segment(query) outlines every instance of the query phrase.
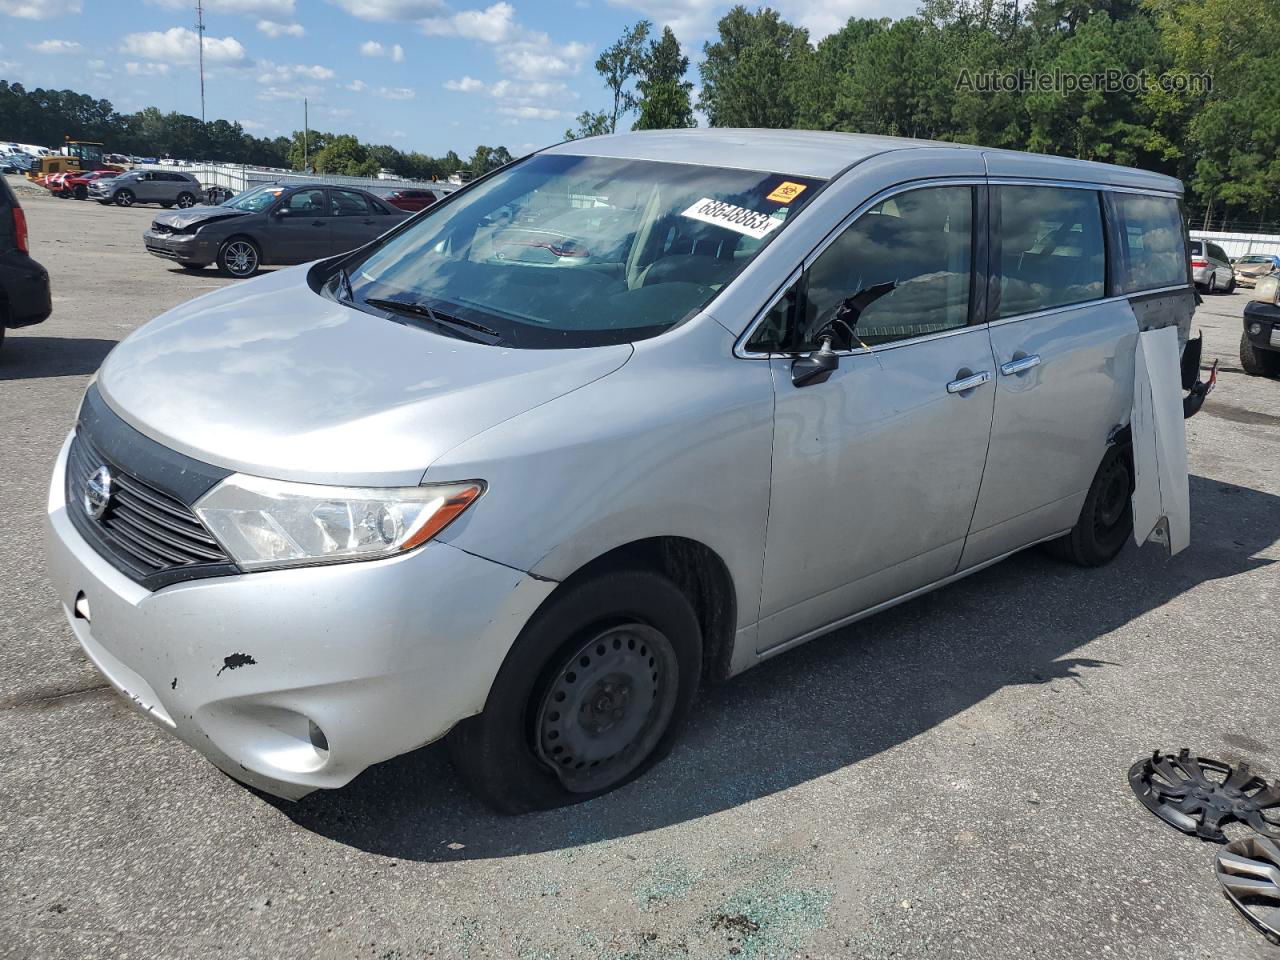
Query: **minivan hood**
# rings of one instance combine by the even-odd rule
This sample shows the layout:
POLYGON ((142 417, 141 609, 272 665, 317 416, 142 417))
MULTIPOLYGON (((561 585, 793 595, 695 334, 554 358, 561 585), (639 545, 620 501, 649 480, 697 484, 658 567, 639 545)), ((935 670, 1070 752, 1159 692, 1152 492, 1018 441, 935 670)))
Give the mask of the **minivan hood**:
POLYGON ((166 212, 158 215, 154 218, 154 222, 167 226, 176 231, 184 230, 198 224, 248 215, 248 211, 237 210, 221 206, 204 206, 166 212))
POLYGON ((315 293, 308 284, 305 266, 216 291, 161 315, 126 338, 109 355, 99 372, 98 387, 111 408, 143 434, 186 455, 240 472, 287 480, 388 486, 417 484, 427 467, 444 452, 488 428, 618 370, 633 354, 630 344, 572 350, 519 350, 476 344, 358 311, 315 293))

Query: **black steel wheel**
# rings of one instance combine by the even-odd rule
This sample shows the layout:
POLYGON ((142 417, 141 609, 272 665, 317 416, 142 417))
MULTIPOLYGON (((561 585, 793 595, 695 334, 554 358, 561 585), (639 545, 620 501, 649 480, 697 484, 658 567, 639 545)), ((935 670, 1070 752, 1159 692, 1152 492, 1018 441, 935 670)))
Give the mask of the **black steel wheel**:
POLYGON ((449 754, 463 779, 482 800, 503 813, 519 813, 579 802, 612 790, 637 777, 668 753, 693 703, 700 673, 702 640, 697 618, 687 597, 665 577, 648 570, 618 570, 563 584, 525 626, 494 680, 483 712, 458 724, 448 737, 449 754))
POLYGON ((126 188, 121 188, 115 192, 113 198, 115 203, 122 207, 128 207, 132 206, 136 199, 134 193, 130 190, 126 188))
POLYGON ((1134 488, 1134 479, 1131 448, 1127 446, 1113 445, 1108 447, 1089 490, 1077 522, 1069 533, 1047 545, 1051 553, 1063 559, 1085 567, 1101 566, 1111 561, 1123 548, 1133 531, 1133 522, 1131 498, 1134 488))
POLYGON ((233 237, 222 246, 217 257, 218 268, 224 275, 239 279, 251 277, 257 272, 260 266, 260 252, 256 244, 247 237, 233 237))

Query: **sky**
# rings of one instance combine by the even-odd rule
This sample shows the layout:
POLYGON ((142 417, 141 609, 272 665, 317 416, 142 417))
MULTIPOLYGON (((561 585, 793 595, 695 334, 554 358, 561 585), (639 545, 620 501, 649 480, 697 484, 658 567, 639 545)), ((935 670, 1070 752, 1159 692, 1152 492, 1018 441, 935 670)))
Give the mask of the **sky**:
MULTIPOLYGON (((304 96, 308 101, 311 128, 355 135, 364 141, 440 155, 451 149, 468 157, 476 144, 503 145, 516 154, 558 141, 580 111, 603 109, 609 97, 593 66, 596 56, 639 18, 672 27, 694 64, 689 78, 694 81, 702 47, 732 3, 715 0, 503 0, 468 4, 467 0, 204 0, 206 118, 234 120, 256 136, 286 135, 302 126, 304 96)), ((0 78, 34 87, 67 88, 110 100, 123 113, 151 106, 200 115, 195 0, 0 0, 0 78)), ((808 28, 815 41, 843 25, 850 16, 905 16, 915 11, 917 0, 773 0, 771 5, 790 21, 808 28)))

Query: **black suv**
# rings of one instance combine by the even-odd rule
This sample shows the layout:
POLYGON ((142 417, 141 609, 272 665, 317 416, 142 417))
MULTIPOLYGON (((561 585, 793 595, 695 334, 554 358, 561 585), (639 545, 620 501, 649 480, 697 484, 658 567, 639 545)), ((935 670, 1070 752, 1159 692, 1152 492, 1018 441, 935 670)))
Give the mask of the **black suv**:
POLYGON ((43 321, 51 314, 51 298, 48 272, 29 256, 27 228, 24 213, 7 182, 0 176, 0 346, 3 342, 5 329, 32 325, 43 321))

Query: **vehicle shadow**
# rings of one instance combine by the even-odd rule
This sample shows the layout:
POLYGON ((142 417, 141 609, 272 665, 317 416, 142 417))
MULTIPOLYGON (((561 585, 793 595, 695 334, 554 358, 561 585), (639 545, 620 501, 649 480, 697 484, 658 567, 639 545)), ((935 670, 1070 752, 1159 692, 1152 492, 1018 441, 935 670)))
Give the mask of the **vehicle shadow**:
POLYGON ((1196 476, 1190 478, 1194 524, 1191 548, 1172 560, 1156 547, 1128 548, 1112 566, 1090 571, 1065 565, 1033 550, 938 591, 815 641, 704 692, 681 742, 666 761, 637 781, 613 793, 573 807, 519 817, 498 817, 463 788, 439 743, 369 769, 343 790, 313 794, 296 803, 268 799, 299 826, 363 850, 401 859, 443 861, 501 857, 564 848, 647 831, 713 814, 812 780, 901 744, 1007 687, 1070 679, 1086 683, 1090 672, 1130 666, 1069 655, 1073 651, 1207 581, 1231 577, 1274 562, 1253 556, 1280 539, 1280 497, 1196 476))
POLYGON ((117 341, 88 338, 38 336, 25 335, 21 331, 8 331, 0 348, 0 381, 88 375, 96 371, 117 341))

